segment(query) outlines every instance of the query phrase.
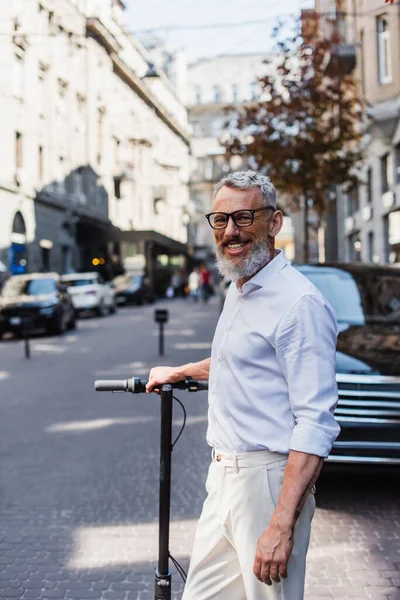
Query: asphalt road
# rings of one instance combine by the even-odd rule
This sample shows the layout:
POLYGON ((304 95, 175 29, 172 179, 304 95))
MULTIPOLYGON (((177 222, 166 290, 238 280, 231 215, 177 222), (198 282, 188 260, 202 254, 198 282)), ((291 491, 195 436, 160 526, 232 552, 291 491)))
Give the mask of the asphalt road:
MULTIPOLYGON (((151 365, 196 361, 208 356, 219 307, 216 298, 207 305, 196 305, 180 300, 158 303, 156 308, 169 308, 171 317, 166 329, 166 356, 158 358, 158 332, 153 320, 154 307, 121 308, 113 317, 81 319, 77 330, 62 337, 37 337, 31 342, 32 358, 26 361, 21 340, 0 342, 0 598, 152 600, 158 538, 159 397, 93 392, 94 379, 116 379, 136 375, 145 379, 151 365)), ((337 473, 325 472, 318 486, 317 503, 307 574, 307 600, 340 599, 396 600, 400 598, 400 504, 397 489, 398 473, 379 472, 345 473, 341 470, 337 473)), ((206 393, 193 394, 177 393, 187 408, 187 426, 173 453, 171 553, 187 568, 195 526, 204 497, 204 484, 210 453, 205 441, 207 404, 206 393)), ((179 600, 183 589, 178 574, 173 570, 173 599, 179 600)), ((182 418, 179 406, 174 408, 174 432, 178 432, 182 418)))

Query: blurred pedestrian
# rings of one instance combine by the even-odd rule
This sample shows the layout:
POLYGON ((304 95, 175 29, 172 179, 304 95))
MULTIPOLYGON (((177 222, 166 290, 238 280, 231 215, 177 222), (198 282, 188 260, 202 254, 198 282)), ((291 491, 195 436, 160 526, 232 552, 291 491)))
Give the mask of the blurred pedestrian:
POLYGON ((211 294, 211 273, 203 263, 200 269, 201 296, 204 303, 207 303, 209 298, 211 294))
POLYGON ((191 298, 194 302, 198 301, 200 294, 200 287, 201 283, 200 278, 200 272, 198 267, 195 267, 189 276, 188 280, 189 294, 191 298))
POLYGON ((176 367, 155 367, 150 372, 146 391, 159 390, 164 383, 174 383, 189 377, 209 381, 208 443, 212 448, 212 460, 206 484, 207 495, 196 531, 192 556, 183 600, 303 600, 306 562, 312 519, 315 511, 314 486, 324 462, 340 429, 333 414, 338 399, 335 368, 337 327, 333 309, 313 284, 287 262, 282 251, 275 249, 275 237, 282 227, 283 213, 277 209, 275 189, 268 178, 254 171, 229 174, 214 187, 213 210, 207 217, 214 232, 218 269, 223 277, 232 280, 213 340, 210 358, 176 367))

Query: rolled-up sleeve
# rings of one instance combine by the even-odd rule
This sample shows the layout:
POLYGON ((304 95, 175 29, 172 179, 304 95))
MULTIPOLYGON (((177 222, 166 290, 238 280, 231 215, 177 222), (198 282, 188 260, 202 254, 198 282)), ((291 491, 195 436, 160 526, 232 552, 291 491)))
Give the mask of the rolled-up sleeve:
POLYGON ((334 411, 338 399, 336 377, 336 356, 337 324, 332 308, 322 297, 310 294, 299 299, 283 318, 278 328, 276 336, 276 350, 277 358, 287 382, 290 402, 295 421, 295 425, 290 443, 290 449, 316 455, 322 457, 327 457, 335 440, 341 430, 334 416, 334 411))

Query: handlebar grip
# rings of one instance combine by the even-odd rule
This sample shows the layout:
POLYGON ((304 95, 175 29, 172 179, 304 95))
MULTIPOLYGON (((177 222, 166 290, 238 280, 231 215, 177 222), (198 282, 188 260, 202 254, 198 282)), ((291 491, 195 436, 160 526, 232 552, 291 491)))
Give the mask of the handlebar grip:
POLYGON ((209 388, 208 381, 198 381, 198 391, 208 391, 209 388))
POLYGON ((95 383, 95 391, 105 391, 118 392, 116 391, 124 392, 128 391, 128 380, 96 380, 95 383))

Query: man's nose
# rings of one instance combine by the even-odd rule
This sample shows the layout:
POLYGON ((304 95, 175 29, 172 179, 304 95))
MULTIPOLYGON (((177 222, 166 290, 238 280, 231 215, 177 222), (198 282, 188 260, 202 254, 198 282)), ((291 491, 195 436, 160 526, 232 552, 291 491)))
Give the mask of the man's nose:
POLYGON ((225 229, 225 233, 226 237, 234 236, 235 235, 237 236, 240 232, 239 233, 239 229, 237 226, 234 222, 232 216, 228 217, 228 221, 227 225, 225 229))

